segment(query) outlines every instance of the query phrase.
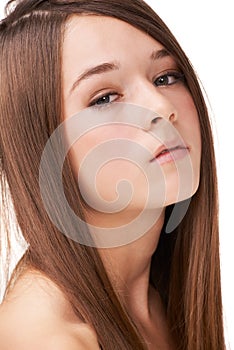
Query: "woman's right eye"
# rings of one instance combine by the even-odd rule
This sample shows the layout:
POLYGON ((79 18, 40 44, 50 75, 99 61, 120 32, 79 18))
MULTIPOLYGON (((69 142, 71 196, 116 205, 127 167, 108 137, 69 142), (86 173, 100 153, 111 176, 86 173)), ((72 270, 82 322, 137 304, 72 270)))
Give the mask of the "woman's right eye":
POLYGON ((99 107, 106 105, 108 105, 115 101, 117 99, 118 95, 117 93, 113 92, 114 93, 109 93, 104 95, 100 97, 95 99, 95 100, 90 103, 89 107, 94 106, 98 107, 101 106, 99 107))

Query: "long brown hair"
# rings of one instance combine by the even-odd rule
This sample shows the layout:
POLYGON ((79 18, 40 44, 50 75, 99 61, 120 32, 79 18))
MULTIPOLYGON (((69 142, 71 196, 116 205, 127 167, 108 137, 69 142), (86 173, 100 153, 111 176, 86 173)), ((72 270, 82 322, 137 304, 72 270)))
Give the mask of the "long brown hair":
MULTIPOLYGON (((66 23, 72 14, 89 14, 110 16, 122 20, 147 33, 163 45, 175 58, 181 70, 184 74, 187 85, 196 106, 200 122, 202 145, 202 156, 199 188, 193 197, 184 219, 172 233, 167 235, 162 232, 158 247, 152 259, 151 280, 159 290, 167 312, 169 326, 178 349, 206 350, 225 349, 223 331, 220 272, 218 226, 218 210, 216 172, 212 134, 207 110, 201 90, 192 66, 171 32, 153 10, 141 0, 78 0, 74 1, 50 0, 27 0, 11 1, 7 4, 7 17, 0 24, 0 138, 2 209, 2 216, 6 219, 9 208, 7 190, 8 185, 13 203, 18 225, 29 245, 19 265, 33 268, 43 273, 58 285, 73 308, 75 314, 94 328, 99 342, 103 349, 135 349, 146 349, 143 339, 111 284, 97 250, 80 244, 60 233, 50 220, 42 203, 38 179, 41 156, 47 140, 61 122, 63 113, 61 72, 62 68, 62 46, 66 23)), ((79 200, 78 215, 83 219, 82 200, 68 160, 64 166, 64 186, 70 205, 76 209, 79 200)), ((58 206, 56 210, 61 223, 67 217, 58 206)), ((169 218, 172 206, 165 210, 169 218)), ((6 222, 5 229, 10 228, 10 224, 6 222)))

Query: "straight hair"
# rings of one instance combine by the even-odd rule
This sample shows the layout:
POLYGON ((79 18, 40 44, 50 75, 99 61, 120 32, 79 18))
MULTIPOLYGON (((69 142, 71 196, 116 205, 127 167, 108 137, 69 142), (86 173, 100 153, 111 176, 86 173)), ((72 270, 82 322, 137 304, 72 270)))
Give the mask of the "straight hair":
MULTIPOLYGON (((122 20, 146 33, 164 46, 175 59, 184 76, 198 113, 200 124, 202 147, 200 182, 197 192, 193 196, 187 212, 183 220, 171 234, 165 234, 162 229, 159 243, 152 259, 151 270, 151 281, 160 293, 166 310, 169 328, 178 350, 198 350, 225 349, 223 330, 219 250, 218 217, 218 203, 216 169, 212 133, 207 109, 198 80, 191 64, 173 35, 156 13, 143 0, 77 0, 72 1, 52 0, 48 1, 38 0, 10 0, 6 8, 6 18, 0 23, 0 164, 2 215, 4 222, 4 235, 10 234, 8 186, 18 226, 29 246, 15 269, 13 276, 19 271, 30 269, 41 272, 56 284, 70 303, 76 315, 83 321, 91 325, 95 331, 102 349, 113 350, 142 350, 147 348, 143 338, 112 285, 96 248, 80 244, 62 234, 51 222, 42 202, 38 178, 41 157, 47 140, 63 120, 62 81, 62 51, 66 25, 71 16, 80 15, 108 16, 122 20)), ((70 162, 67 158, 63 170, 64 189, 69 203, 78 216, 84 220, 83 210, 84 206, 70 162)), ((66 214, 58 206, 56 210, 60 223, 67 219, 66 214)), ((168 206, 166 210, 166 220, 168 219, 173 206, 168 206)))

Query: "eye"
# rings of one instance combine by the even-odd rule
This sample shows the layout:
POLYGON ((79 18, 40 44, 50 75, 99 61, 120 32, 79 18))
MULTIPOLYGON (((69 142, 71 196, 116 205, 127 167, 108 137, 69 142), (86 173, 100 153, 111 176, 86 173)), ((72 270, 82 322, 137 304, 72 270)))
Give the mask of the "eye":
POLYGON ((110 104, 116 100, 118 96, 118 94, 114 92, 110 93, 109 93, 97 98, 91 102, 89 106, 101 106, 110 104))
POLYGON ((184 81, 184 75, 182 73, 178 72, 171 72, 167 73, 158 77, 154 82, 155 86, 165 86, 172 85, 180 81, 184 81))

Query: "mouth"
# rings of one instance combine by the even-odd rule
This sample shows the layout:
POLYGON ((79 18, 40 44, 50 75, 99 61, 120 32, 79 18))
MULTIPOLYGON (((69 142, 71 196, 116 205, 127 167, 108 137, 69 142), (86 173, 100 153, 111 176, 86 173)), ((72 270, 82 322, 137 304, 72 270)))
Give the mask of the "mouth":
POLYGON ((157 151, 155 155, 150 161, 151 162, 157 161, 160 164, 162 164, 170 162, 183 158, 187 155, 189 151, 189 147, 187 147, 184 145, 176 145, 178 146, 167 148, 165 148, 165 146, 160 147, 157 151))

